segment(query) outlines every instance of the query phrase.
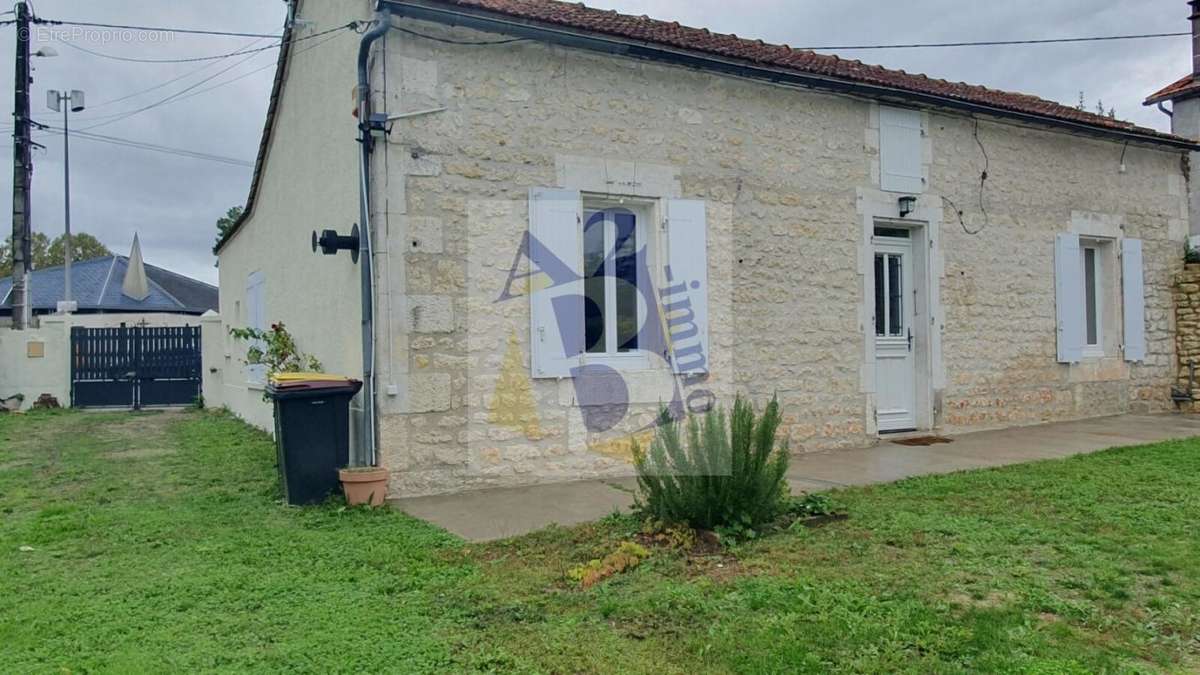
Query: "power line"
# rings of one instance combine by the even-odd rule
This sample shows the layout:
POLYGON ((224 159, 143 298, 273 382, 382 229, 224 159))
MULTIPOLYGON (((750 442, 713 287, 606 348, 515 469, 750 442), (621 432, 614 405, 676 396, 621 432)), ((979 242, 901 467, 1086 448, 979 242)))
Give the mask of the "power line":
POLYGON ((104 121, 80 128, 80 131, 85 131, 122 120, 168 103, 188 92, 238 66, 253 58, 255 54, 250 55, 188 86, 183 89, 153 103, 135 109, 92 118, 92 120, 110 118, 104 121))
MULTIPOLYGON (((236 158, 152 143, 117 137, 80 131, 70 130, 69 135, 76 138, 126 147, 208 161, 249 168, 253 166, 252 162, 236 158)), ((63 135, 62 127, 48 127, 46 132, 63 135)))
POLYGON ((186 34, 225 36, 236 37, 269 38, 282 38, 280 34, 268 34, 195 29, 164 27, 156 27, 113 24, 89 22, 35 19, 35 23, 43 24, 114 29, 121 30, 134 30, 150 32, 170 32, 186 34))
POLYGON ((526 40, 528 38, 513 38, 485 41, 468 41, 434 36, 425 34, 396 25, 391 25, 390 28, 398 31, 428 40, 449 44, 465 46, 488 46, 509 44, 526 40))
MULTIPOLYGON (((234 77, 197 90, 189 91, 192 87, 178 92, 144 108, 147 109, 180 101, 214 90, 276 66, 274 62, 241 74, 234 77)), ((119 120, 113 118, 124 116, 131 116, 143 110, 133 110, 79 119, 84 121, 108 120, 114 122, 119 120)), ((314 49, 341 36, 346 33, 337 33, 320 41, 296 50, 295 55, 314 49)), ((238 63, 196 83, 193 87, 207 82, 241 64, 244 60, 238 63)), ((211 63, 172 80, 177 80, 210 67, 211 63)), ((160 88, 171 82, 169 81, 138 93, 160 88)), ((11 128, 12 124, 0 125, 4 129, 11 128)), ((81 131, 92 128, 99 125, 94 125, 90 127, 82 127, 81 131)), ((137 94, 132 94, 124 98, 132 97, 137 94)), ((106 121, 102 124, 111 123, 106 121)))
MULTIPOLYGON (((133 98, 159 89, 184 79, 209 68, 213 65, 213 62, 208 62, 199 67, 188 71, 180 75, 148 88, 144 89, 116 98, 107 100, 97 104, 92 104, 88 106, 90 110, 133 98)), ((262 37, 243 46, 247 48, 261 41, 262 37)))
MULTIPOLYGON (((265 65, 246 72, 224 81, 219 82, 212 85, 189 93, 171 101, 172 103, 188 99, 227 85, 268 69, 275 67, 277 63, 269 63, 265 65)), ((341 33, 331 36, 321 41, 297 50, 292 56, 295 56, 320 46, 339 37, 344 34, 341 33)))
MULTIPOLYGON (((125 62, 142 63, 183 63, 225 59, 235 56, 260 52, 278 48, 283 44, 282 42, 257 48, 244 47, 235 51, 205 56, 178 58, 147 58, 127 57, 104 53, 89 49, 60 38, 55 38, 57 42, 94 56, 125 62)), ((357 21, 301 37, 295 37, 290 42, 294 44, 344 30, 357 28, 357 21)), ((263 36, 267 37, 278 37, 276 36, 263 36)))
MULTIPOLYGON (((196 88, 243 64, 255 56, 251 55, 179 91, 156 102, 135 110, 98 117, 92 119, 103 119, 107 116, 111 119, 83 127, 79 131, 84 131, 114 123, 160 106, 181 101, 226 85, 275 66, 274 62, 202 89, 196 88)), ((339 32, 295 52, 299 54, 322 45, 346 34, 339 32)), ((347 26, 339 30, 346 30, 347 26)))
POLYGON ((259 52, 277 48, 278 44, 270 45, 254 49, 241 49, 230 52, 215 55, 199 57, 164 59, 154 59, 127 57, 104 53, 89 49, 63 39, 55 39, 58 43, 93 56, 124 62, 141 63, 181 63, 218 60, 242 54, 259 52))
POLYGON ((1062 38, 958 42, 897 44, 840 45, 793 47, 802 50, 864 50, 930 48, 1022 45, 1031 45, 1044 44, 1145 39, 1169 37, 1190 36, 1191 32, 1169 32, 1167 33, 1158 33, 1062 38))

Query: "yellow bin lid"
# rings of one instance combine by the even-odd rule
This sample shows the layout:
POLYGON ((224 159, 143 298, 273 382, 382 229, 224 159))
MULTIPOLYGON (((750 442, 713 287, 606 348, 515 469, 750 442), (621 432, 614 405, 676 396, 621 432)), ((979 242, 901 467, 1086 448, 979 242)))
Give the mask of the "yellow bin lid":
POLYGON ((285 383, 301 381, 346 381, 352 379, 346 376, 326 373, 312 372, 281 372, 273 374, 270 378, 272 382, 279 383, 285 383))

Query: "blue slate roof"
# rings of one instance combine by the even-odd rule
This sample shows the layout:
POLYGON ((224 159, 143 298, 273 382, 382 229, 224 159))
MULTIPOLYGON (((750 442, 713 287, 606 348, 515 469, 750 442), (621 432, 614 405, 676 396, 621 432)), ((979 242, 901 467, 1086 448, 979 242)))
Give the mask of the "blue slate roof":
MULTIPOLYGON (((210 309, 218 310, 218 289, 214 286, 148 264, 144 265, 150 292, 146 298, 140 301, 123 295, 122 286, 129 259, 125 256, 110 256, 72 263, 72 294, 80 312, 167 312, 199 315, 210 309)), ((62 265, 33 271, 31 278, 34 313, 56 312, 57 302, 64 299, 65 279, 62 265)), ((11 277, 0 279, 0 316, 11 313, 11 277)))

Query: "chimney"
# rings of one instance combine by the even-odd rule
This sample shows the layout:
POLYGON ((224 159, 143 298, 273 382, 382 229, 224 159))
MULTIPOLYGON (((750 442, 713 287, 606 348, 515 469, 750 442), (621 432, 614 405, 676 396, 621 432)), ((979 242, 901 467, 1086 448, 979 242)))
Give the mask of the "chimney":
POLYGON ((150 294, 138 237, 135 233, 122 286, 122 294, 137 301, 143 300, 150 294))
POLYGON ((1191 25, 1192 41, 1192 63, 1193 67, 1192 71, 1193 75, 1200 75, 1200 0, 1189 0, 1188 4, 1190 5, 1192 11, 1189 17, 1191 25))

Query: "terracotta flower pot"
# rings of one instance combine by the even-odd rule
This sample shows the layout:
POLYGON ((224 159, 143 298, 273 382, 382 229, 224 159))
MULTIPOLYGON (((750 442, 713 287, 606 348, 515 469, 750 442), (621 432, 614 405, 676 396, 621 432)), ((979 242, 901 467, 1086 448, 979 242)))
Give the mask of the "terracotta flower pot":
POLYGON ((351 506, 366 504, 375 507, 382 505, 385 501, 389 474, 386 469, 378 467, 357 467, 339 470, 339 476, 347 502, 351 506))

